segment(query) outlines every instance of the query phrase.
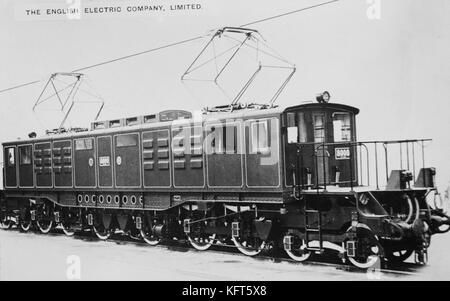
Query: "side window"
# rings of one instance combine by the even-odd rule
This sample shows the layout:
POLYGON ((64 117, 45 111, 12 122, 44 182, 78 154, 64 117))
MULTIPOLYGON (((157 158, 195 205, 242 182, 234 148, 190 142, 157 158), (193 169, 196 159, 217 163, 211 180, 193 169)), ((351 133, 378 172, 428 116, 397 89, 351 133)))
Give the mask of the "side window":
POLYGON ((7 148, 7 166, 14 166, 15 164, 15 149, 13 148, 7 148))
POLYGON ((306 143, 307 141, 307 127, 305 118, 305 114, 303 112, 299 112, 301 113, 298 113, 298 118, 299 136, 299 142, 302 143, 306 143))
POLYGON ((135 134, 131 134, 127 135, 120 135, 116 137, 116 145, 117 147, 121 147, 136 146, 138 141, 138 136, 135 134))
POLYGON ((224 146, 223 145, 223 127, 219 126, 212 126, 211 129, 211 153, 214 154, 218 154, 223 153, 224 146))
POLYGON ((303 143, 307 142, 307 127, 305 119, 305 115, 303 111, 298 113, 288 113, 287 116, 287 121, 288 125, 287 129, 288 139, 288 143, 303 143))
POLYGON ((212 126, 210 131, 211 139, 210 138, 211 148, 211 153, 222 154, 226 153, 227 154, 236 154, 238 149, 237 145, 238 141, 237 136, 238 136, 237 125, 226 126, 222 126, 212 126))
POLYGON ((20 165, 27 165, 31 164, 31 160, 32 148, 31 146, 21 146, 23 147, 19 147, 19 161, 20 165))
POLYGON ((325 140, 325 119, 323 114, 315 114, 313 115, 314 131, 314 142, 324 142, 325 140))
POLYGON ((334 113, 333 116, 333 124, 334 140, 335 142, 350 141, 351 139, 351 121, 350 114, 346 113, 334 113))
POLYGON ((86 139, 81 139, 75 140, 75 149, 78 150, 92 150, 93 148, 93 138, 84 138, 86 139))
POLYGON ((254 154, 257 153, 269 153, 269 132, 268 123, 267 119, 262 121, 256 121, 251 123, 250 134, 250 138, 251 144, 250 153, 254 154))

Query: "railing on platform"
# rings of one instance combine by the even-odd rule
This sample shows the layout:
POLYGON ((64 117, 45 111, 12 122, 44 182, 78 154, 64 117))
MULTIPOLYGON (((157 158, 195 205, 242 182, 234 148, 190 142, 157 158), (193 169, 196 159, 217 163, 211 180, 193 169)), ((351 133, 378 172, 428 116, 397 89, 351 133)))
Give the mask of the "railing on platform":
POLYGON ((390 173, 390 167, 394 166, 392 160, 398 160, 398 169, 410 171, 415 179, 418 174, 417 167, 425 168, 425 143, 433 140, 431 139, 415 139, 413 140, 368 141, 356 141, 327 143, 323 142, 296 143, 297 149, 297 161, 296 178, 300 180, 297 185, 299 190, 304 190, 305 188, 322 189, 326 190, 327 186, 345 184, 349 185, 351 190, 356 186, 370 186, 372 182, 371 178, 375 177, 375 186, 378 190, 383 182, 380 176, 384 168, 386 182, 387 184, 390 173), (347 160, 349 165, 350 179, 342 182, 327 180, 330 172, 326 157, 330 157, 329 147, 337 147, 348 148, 349 152, 349 156, 347 160), (315 186, 311 183, 305 184, 304 173, 302 170, 304 166, 304 148, 312 149, 315 169, 315 186), (321 173, 324 181, 320 182, 319 175, 319 160, 321 160, 322 168, 321 173), (420 150, 420 154, 421 164, 417 164, 417 146, 420 150), (392 151, 396 145, 399 149, 398 156, 392 155, 392 151), (384 151, 384 155, 379 154, 380 148, 384 151))

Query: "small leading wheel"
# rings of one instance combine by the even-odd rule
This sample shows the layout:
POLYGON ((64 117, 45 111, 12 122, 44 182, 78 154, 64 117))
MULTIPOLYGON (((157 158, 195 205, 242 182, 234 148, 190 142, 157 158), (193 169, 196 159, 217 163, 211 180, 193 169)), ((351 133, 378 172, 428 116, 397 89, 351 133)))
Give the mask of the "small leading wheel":
POLYGON ((285 250, 288 256, 292 259, 296 261, 301 262, 305 261, 309 259, 311 255, 311 252, 307 250, 307 246, 304 240, 299 238, 295 235, 294 240, 290 250, 285 250))
POLYGON ((208 235, 207 234, 201 235, 190 234, 189 236, 188 234, 188 239, 190 243, 195 249, 200 251, 204 251, 210 248, 213 244, 215 240, 216 234, 208 235))
POLYGON ((403 262, 411 256, 414 251, 413 249, 404 249, 406 250, 387 251, 386 252, 386 257, 389 261, 399 263, 403 262))
POLYGON ((40 219, 42 220, 38 220, 36 224, 37 224, 38 228, 39 229, 41 233, 45 234, 49 233, 52 228, 53 224, 53 222, 52 220, 40 219))
MULTIPOLYGON (((347 256, 349 261, 355 266, 362 269, 367 269, 375 267, 377 263, 380 264, 380 256, 383 252, 383 249, 377 238, 367 226, 361 224, 357 226, 356 233, 356 243, 355 256, 347 256)), ((350 229, 346 232, 350 232, 352 228, 348 228, 350 229)))
POLYGON ((114 232, 114 230, 112 229, 106 229, 103 225, 99 224, 101 225, 93 226, 93 228, 94 232, 99 239, 103 240, 107 240, 114 232))
POLYGON ((258 238, 249 238, 245 239, 238 237, 232 237, 232 240, 235 245, 239 251, 245 255, 250 256, 255 256, 259 254, 263 249, 265 246, 265 242, 258 238))

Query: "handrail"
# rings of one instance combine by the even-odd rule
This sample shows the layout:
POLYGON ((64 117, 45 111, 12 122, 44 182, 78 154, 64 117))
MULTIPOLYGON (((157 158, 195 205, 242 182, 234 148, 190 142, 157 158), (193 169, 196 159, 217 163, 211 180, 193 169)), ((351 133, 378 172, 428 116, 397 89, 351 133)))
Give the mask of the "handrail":
POLYGON ((422 152, 422 164, 425 169, 425 153, 424 155, 425 142, 433 141, 430 139, 406 139, 404 140, 382 140, 360 141, 324 142, 315 142, 293 143, 297 148, 297 178, 296 185, 299 192, 305 188, 303 165, 303 151, 306 147, 312 151, 313 165, 316 169, 314 178, 316 183, 309 183, 306 187, 310 188, 315 186, 316 190, 322 189, 327 190, 327 185, 349 183, 352 192, 355 186, 360 186, 364 184, 364 177, 363 173, 364 161, 367 174, 367 187, 371 182, 371 177, 375 176, 376 190, 380 189, 379 176, 379 169, 380 167, 379 160, 385 160, 386 175, 386 184, 389 180, 388 145, 398 144, 400 149, 400 169, 403 170, 403 164, 404 156, 406 156, 406 166, 409 170, 411 166, 413 169, 414 179, 416 174, 415 170, 416 166, 415 149, 414 144, 417 143, 421 144, 422 152), (350 181, 339 181, 338 175, 334 181, 327 176, 331 171, 327 167, 325 157, 331 157, 330 153, 326 148, 332 146, 338 146, 349 147, 349 161, 350 181), (369 149, 368 145, 373 145, 374 149, 374 174, 371 174, 371 162, 373 157, 369 156, 369 149), (385 154, 383 158, 379 158, 378 149, 380 144, 383 146, 385 154), (323 170, 319 170, 319 160, 322 160, 323 170), (410 142, 412 145, 412 152, 410 152, 410 142), (406 149, 401 146, 406 143, 406 149), (319 179, 319 172, 321 173, 320 177, 324 179, 319 179), (366 160, 362 161, 365 154, 366 160), (366 150, 364 155, 363 148, 366 150), (410 164, 412 157, 412 165, 410 164), (360 164, 359 168, 356 164, 360 164))
POLYGON ((323 145, 327 146, 340 145, 344 145, 355 146, 363 144, 376 144, 374 143, 389 144, 409 143, 418 142, 428 142, 433 140, 431 139, 411 139, 409 140, 380 140, 358 141, 353 141, 331 142, 326 143, 322 142, 315 142, 293 143, 291 144, 296 144, 304 146, 307 145, 323 145))

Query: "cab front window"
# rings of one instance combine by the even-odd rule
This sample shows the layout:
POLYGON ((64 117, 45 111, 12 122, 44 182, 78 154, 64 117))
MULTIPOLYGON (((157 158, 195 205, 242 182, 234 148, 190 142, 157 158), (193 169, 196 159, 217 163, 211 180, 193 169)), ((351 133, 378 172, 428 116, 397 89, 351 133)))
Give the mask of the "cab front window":
POLYGON ((351 141, 351 121, 350 114, 348 113, 334 113, 333 116, 333 123, 334 141, 337 142, 342 142, 351 141))

